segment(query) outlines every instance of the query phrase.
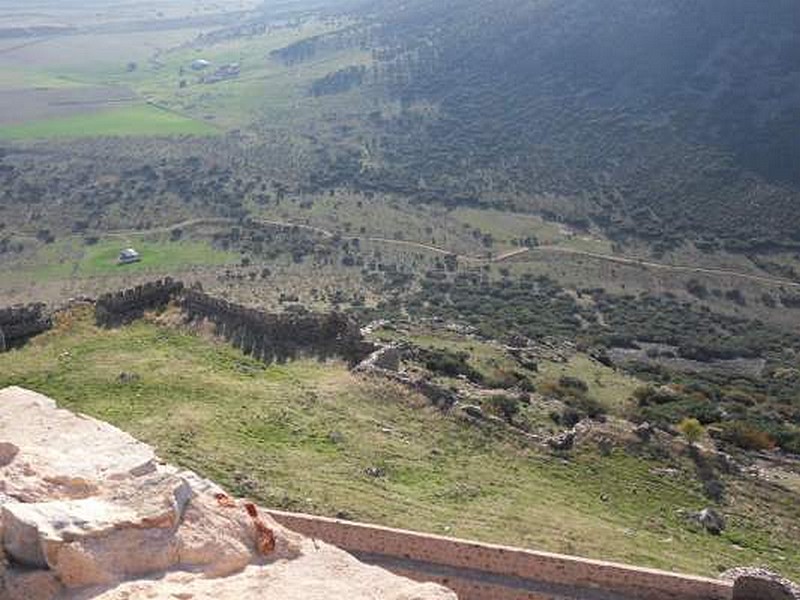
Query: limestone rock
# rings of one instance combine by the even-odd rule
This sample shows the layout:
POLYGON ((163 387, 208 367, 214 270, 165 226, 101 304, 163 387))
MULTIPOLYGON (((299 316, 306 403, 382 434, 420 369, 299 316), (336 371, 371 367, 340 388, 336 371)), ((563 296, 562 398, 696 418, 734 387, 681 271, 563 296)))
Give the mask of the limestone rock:
POLYGON ((4 442, 0 442, 0 467, 6 466, 12 461, 19 451, 18 447, 10 443, 4 442))
POLYGON ((0 599, 5 600, 55 600, 63 590, 55 575, 49 571, 38 570, 34 571, 9 569, 4 577, 0 577, 0 599))
POLYGON ((40 394, 15 387, 0 390, 0 442, 18 449, 14 459, 5 465, 0 459, 0 492, 24 502, 35 502, 40 500, 73 499, 92 496, 96 489, 95 482, 118 479, 133 474, 142 474, 155 470, 155 456, 152 449, 110 425, 58 409, 54 401, 40 394))
POLYGON ((3 506, 3 545, 12 559, 24 566, 53 569, 67 586, 73 587, 109 582, 120 576, 166 569, 174 563, 175 543, 169 540, 182 517, 184 509, 193 492, 186 481, 171 475, 156 473, 129 481, 123 481, 93 497, 81 499, 31 503, 10 502, 3 506), (133 553, 128 550, 134 547, 139 549, 133 553))
POLYGON ((725 529, 726 525, 724 517, 712 508, 705 508, 695 515, 697 521, 705 530, 714 535, 720 535, 725 529))
POLYGON ((242 571, 225 578, 210 578, 187 572, 171 573, 157 582, 150 580, 128 581, 93 598, 97 600, 174 600, 179 597, 194 600, 240 600, 262 598, 271 598, 283 600, 330 600, 334 599, 363 600, 456 600, 455 594, 436 584, 419 584, 391 574, 379 568, 363 565, 350 555, 327 544, 305 539, 297 559, 276 561, 267 568, 251 565, 242 571))

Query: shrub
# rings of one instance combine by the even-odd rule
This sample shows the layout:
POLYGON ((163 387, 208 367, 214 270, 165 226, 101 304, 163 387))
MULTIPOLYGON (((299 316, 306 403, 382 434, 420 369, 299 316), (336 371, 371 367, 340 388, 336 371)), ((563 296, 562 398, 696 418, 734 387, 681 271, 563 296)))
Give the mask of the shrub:
POLYGON ((558 418, 556 422, 567 428, 571 428, 578 424, 581 419, 581 415, 578 411, 573 408, 567 406, 560 415, 557 415, 558 418))
POLYGON ((483 379, 485 387, 501 389, 510 389, 515 387, 519 387, 525 391, 533 391, 530 383, 524 375, 516 371, 511 371, 503 369, 497 369, 483 379))
POLYGON ((579 413, 593 419, 597 419, 605 415, 606 411, 605 407, 598 401, 592 397, 583 394, 568 396, 564 400, 568 407, 572 408, 579 413))
POLYGON ((570 376, 561 376, 558 383, 560 387, 585 393, 588 392, 588 385, 584 381, 579 378, 570 376))
POLYGON ((770 450, 775 448, 776 442, 769 433, 761 429, 757 426, 751 423, 743 421, 733 421, 722 424, 721 438, 726 441, 739 447, 746 450, 753 450, 757 451, 770 450))
POLYGON ((687 291, 692 295, 700 299, 704 299, 708 297, 709 293, 707 287, 696 279, 693 279, 687 282, 686 287, 687 291))
POLYGON ((488 400, 488 405, 491 411, 511 423, 520 410, 519 399, 513 396, 503 394, 490 397, 488 400))
POLYGON ((675 401, 679 398, 678 394, 669 388, 656 388, 652 386, 642 386, 633 391, 633 397, 637 402, 640 407, 655 405, 664 405, 675 401))
POLYGON ((778 445, 785 451, 793 454, 800 455, 800 430, 784 427, 776 435, 778 445))
POLYGON ((692 418, 698 420, 701 425, 706 425, 719 421, 722 415, 716 402, 706 399, 679 396, 669 403, 646 405, 640 408, 640 418, 664 427, 677 423, 686 418, 692 418))
POLYGON ((679 430, 690 444, 695 444, 703 437, 705 430, 701 423, 696 418, 686 418, 681 421, 678 427, 679 430))
POLYGON ((471 381, 478 383, 483 382, 483 377, 480 373, 467 363, 469 356, 466 352, 455 352, 443 349, 424 351, 423 359, 425 367, 431 372, 449 377, 453 377, 464 376, 471 381))

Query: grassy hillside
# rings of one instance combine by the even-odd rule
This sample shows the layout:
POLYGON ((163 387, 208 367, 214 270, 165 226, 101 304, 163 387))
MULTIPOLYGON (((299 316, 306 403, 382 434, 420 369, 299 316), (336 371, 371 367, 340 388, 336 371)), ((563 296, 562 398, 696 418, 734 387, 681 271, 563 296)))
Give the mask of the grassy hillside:
POLYGON ((181 135, 213 135, 219 131, 204 123, 149 105, 135 105, 129 107, 94 113, 87 115, 38 120, 22 124, 0 127, 0 139, 43 139, 64 137, 69 138, 89 136, 158 136, 181 135))
POLYGON ((702 509, 706 502, 688 464, 683 459, 651 458, 616 447, 606 457, 585 448, 568 455, 550 455, 500 430, 475 428, 429 407, 422 399, 385 382, 357 379, 340 364, 302 361, 267 368, 224 345, 187 332, 142 322, 116 331, 97 331, 85 310, 63 317, 55 330, 34 340, 27 348, 0 355, 0 385, 23 385, 55 397, 62 406, 110 421, 155 446, 164 458, 198 470, 232 489, 273 506, 352 518, 408 528, 712 575, 725 568, 748 563, 765 564, 794 577, 800 576, 800 548, 796 545, 799 498, 787 489, 746 478, 729 478, 728 530, 719 538, 691 530, 678 511, 702 509), (377 477, 366 472, 377 468, 377 477))

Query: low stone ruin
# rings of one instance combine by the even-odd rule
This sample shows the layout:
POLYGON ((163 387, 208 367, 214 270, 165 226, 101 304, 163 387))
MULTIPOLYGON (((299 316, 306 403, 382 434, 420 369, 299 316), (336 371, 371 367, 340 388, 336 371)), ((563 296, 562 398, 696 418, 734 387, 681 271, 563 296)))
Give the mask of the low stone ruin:
POLYGON ((323 542, 306 538, 287 530, 253 504, 231 498, 216 485, 192 473, 159 462, 152 449, 106 423, 58 409, 51 399, 20 388, 0 389, 0 599, 9 600, 101 599, 106 600, 279 598, 283 600, 328 600, 332 598, 406 600, 455 600, 455 595, 440 585, 418 583, 363 564, 345 552, 323 542))

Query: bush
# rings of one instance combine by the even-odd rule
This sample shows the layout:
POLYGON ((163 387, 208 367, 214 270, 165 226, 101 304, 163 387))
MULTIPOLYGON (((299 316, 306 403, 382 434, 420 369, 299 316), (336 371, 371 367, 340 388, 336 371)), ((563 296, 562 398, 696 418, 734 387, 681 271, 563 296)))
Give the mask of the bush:
POLYGON ((448 377, 458 377, 463 375, 472 382, 479 383, 483 382, 483 376, 468 363, 469 354, 465 352, 455 352, 443 349, 437 349, 423 352, 423 361, 426 368, 433 373, 439 374, 448 377))
POLYGON ((708 297, 709 293, 707 287, 697 280, 693 279, 686 283, 686 288, 689 293, 694 296, 700 299, 704 299, 708 297))
POLYGON ((776 435, 778 445, 786 452, 793 454, 800 455, 800 430, 784 427, 776 435))
POLYGON ((684 418, 681 422, 678 427, 679 430, 690 444, 695 444, 702 438, 705 433, 705 430, 701 423, 695 418, 684 418))
POLYGON ((581 419, 581 415, 578 411, 573 408, 567 407, 563 411, 560 415, 555 415, 559 418, 555 421, 566 428, 572 428, 579 423, 581 419))
POLYGON ((488 401, 488 406, 491 411, 492 412, 505 419, 507 422, 512 423, 514 418, 520 411, 519 399, 517 397, 506 395, 497 395, 489 398, 488 401))
POLYGON ((654 405, 662 405, 674 402, 679 398, 678 394, 669 388, 656 388, 652 386, 642 386, 633 391, 633 397, 637 402, 640 407, 644 407, 654 405))
POLYGON ((776 448, 776 441, 770 434, 751 423, 743 421, 733 421, 722 425, 721 438, 726 441, 743 449, 757 451, 770 450, 776 448))
POLYGON ((588 392, 588 385, 584 381, 579 378, 570 376, 561 376, 558 383, 560 387, 585 393, 588 392))
POLYGON ((566 405, 581 414, 593 419, 597 419, 604 416, 606 412, 605 408, 598 400, 584 394, 569 396, 564 399, 566 405))
POLYGON ((486 387, 500 389, 509 389, 518 387, 524 391, 533 391, 532 386, 525 375, 515 371, 511 371, 503 369, 497 369, 483 379, 483 383, 486 387))
POLYGON ((719 421, 722 416, 717 403, 710 400, 691 397, 680 396, 667 403, 650 405, 640 408, 640 415, 642 419, 661 426, 669 426, 680 422, 686 418, 692 418, 698 420, 701 425, 707 425, 719 421))

